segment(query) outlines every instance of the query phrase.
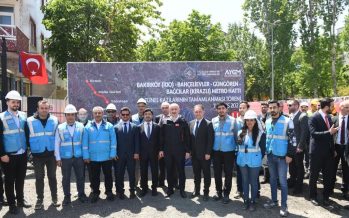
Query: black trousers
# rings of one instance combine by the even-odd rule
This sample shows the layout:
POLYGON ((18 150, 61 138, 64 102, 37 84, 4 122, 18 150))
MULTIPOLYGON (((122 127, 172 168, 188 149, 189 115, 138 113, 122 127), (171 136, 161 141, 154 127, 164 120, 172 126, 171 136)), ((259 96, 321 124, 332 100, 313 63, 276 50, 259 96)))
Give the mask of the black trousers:
POLYGON ((211 176, 210 167, 211 161, 209 160, 199 159, 195 157, 192 157, 192 163, 194 175, 194 178, 195 190, 198 194, 200 191, 201 177, 201 173, 203 173, 204 177, 204 194, 208 194, 211 183, 211 176))
POLYGON ((317 181, 319 176, 320 170, 321 172, 322 170, 324 187, 323 194, 324 199, 328 199, 332 190, 333 179, 334 173, 333 171, 334 167, 334 158, 331 152, 322 155, 316 154, 310 154, 310 173, 309 186, 310 198, 312 199, 317 198, 317 181))
POLYGON ((291 185, 293 185, 295 189, 300 190, 301 190, 303 186, 304 172, 304 166, 303 162, 304 158, 304 152, 299 152, 301 153, 296 153, 293 157, 293 159, 289 166, 290 179, 289 180, 291 185))
POLYGON ((216 190, 218 194, 222 194, 222 192, 223 192, 225 196, 229 196, 230 192, 231 192, 232 182, 232 177, 233 169, 235 161, 235 152, 232 151, 230 152, 213 151, 213 162, 214 174, 216 186, 216 190), (224 171, 225 176, 224 187, 222 187, 222 171, 224 171))
MULTIPOLYGON (((164 184, 166 176, 166 169, 165 158, 161 158, 160 160, 159 158, 158 164, 159 172, 158 183, 160 184, 164 184)), ((173 174, 174 181, 174 183, 177 187, 178 185, 178 179, 177 170, 175 170, 173 171, 174 175, 173 174)))
POLYGON ((127 168, 128 175, 129 179, 130 190, 131 192, 135 191, 136 186, 135 185, 135 160, 133 159, 133 155, 132 157, 128 157, 124 156, 125 157, 119 157, 119 159, 117 161, 117 172, 118 174, 116 180, 117 178, 117 185, 116 190, 117 188, 117 193, 122 194, 124 193, 124 177, 126 169, 127 168))
POLYGON ((102 170, 104 175, 105 191, 106 194, 112 193, 112 182, 113 184, 112 175, 112 163, 111 159, 106 161, 99 162, 95 161, 91 161, 90 163, 91 173, 91 182, 92 190, 93 194, 98 195, 100 194, 99 185, 100 187, 100 178, 101 168, 102 170))
POLYGON ((47 175, 52 199, 57 199, 57 188, 56 169, 57 167, 55 158, 52 154, 52 156, 42 157, 38 157, 34 156, 33 159, 34 168, 35 176, 36 180, 35 181, 36 190, 37 198, 42 200, 43 198, 44 200, 44 187, 45 169, 45 165, 46 167, 47 175))
POLYGON ((27 155, 25 152, 24 154, 18 155, 9 155, 10 162, 6 163, 2 163, 2 167, 4 172, 5 178, 5 192, 7 199, 9 205, 12 206, 16 205, 16 198, 18 202, 24 199, 24 195, 23 191, 24 187, 24 180, 26 175, 27 165, 27 155), (14 191, 14 189, 16 192, 16 197, 14 191))
MULTIPOLYGON (((335 176, 338 168, 339 162, 341 162, 342 170, 342 183, 341 190, 344 194, 345 193, 348 191, 349 185, 349 168, 345 158, 345 153, 344 155, 345 150, 345 146, 349 146, 347 145, 342 145, 336 144, 335 146, 337 155, 335 158, 335 166, 334 170, 335 174, 334 174, 335 176)), ((334 176, 333 184, 333 188, 334 188, 335 182, 336 177, 334 176)))
POLYGON ((186 178, 185 173, 185 153, 181 154, 175 154, 168 152, 169 153, 165 153, 165 160, 167 175, 167 181, 169 190, 173 190, 175 186, 175 179, 174 174, 177 173, 179 181, 179 189, 184 192, 185 186, 185 182, 186 178))
POLYGON ((152 177, 152 189, 156 189, 158 185, 158 162, 157 155, 152 155, 154 156, 149 156, 141 157, 140 163, 141 175, 141 188, 145 190, 149 189, 148 188, 148 170, 150 164, 151 173, 152 177))
POLYGON ((0 171, 0 200, 3 201, 4 199, 4 191, 5 193, 4 189, 3 176, 3 171, 1 166, 0 171))
POLYGON ((88 176, 88 177, 90 185, 91 191, 92 189, 92 178, 91 173, 92 175, 91 170, 90 163, 84 163, 84 172, 83 177, 86 178, 86 170, 87 168, 88 176))

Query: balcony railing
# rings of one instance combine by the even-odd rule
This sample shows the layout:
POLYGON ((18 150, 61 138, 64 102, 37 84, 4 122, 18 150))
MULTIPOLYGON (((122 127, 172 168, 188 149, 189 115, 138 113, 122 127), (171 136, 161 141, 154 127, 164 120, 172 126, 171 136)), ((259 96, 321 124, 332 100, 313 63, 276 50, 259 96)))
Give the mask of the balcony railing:
POLYGON ((4 37, 8 40, 16 40, 16 26, 12 25, 8 25, 0 24, 0 36, 1 38, 4 37))

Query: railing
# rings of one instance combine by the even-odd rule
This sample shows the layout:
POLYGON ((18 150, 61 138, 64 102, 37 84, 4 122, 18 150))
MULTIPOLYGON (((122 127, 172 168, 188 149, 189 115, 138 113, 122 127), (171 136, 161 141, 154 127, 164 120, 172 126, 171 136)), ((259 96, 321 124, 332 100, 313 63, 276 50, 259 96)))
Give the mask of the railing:
POLYGON ((16 40, 16 26, 12 25, 8 25, 0 24, 0 38, 4 37, 9 40, 16 40))

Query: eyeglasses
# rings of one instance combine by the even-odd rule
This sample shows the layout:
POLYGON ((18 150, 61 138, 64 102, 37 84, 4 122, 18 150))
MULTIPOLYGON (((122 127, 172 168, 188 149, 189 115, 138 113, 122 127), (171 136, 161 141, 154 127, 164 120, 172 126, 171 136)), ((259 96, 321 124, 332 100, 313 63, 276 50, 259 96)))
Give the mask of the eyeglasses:
POLYGON ((131 114, 121 114, 121 116, 129 116, 131 114))
POLYGON ((117 111, 111 111, 113 110, 109 111, 111 110, 105 112, 110 113, 115 113, 117 111))

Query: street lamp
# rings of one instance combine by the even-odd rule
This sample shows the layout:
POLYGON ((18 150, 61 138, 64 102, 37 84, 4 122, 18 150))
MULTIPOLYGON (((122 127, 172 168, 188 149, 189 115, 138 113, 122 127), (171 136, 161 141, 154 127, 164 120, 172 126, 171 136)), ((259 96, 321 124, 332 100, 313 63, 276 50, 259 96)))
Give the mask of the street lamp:
POLYGON ((271 99, 274 99, 274 77, 275 79, 274 70, 274 41, 273 37, 274 33, 274 26, 281 23, 281 20, 276 20, 273 22, 264 21, 262 22, 266 24, 270 27, 271 35, 271 66, 272 76, 271 74, 272 80, 271 89, 270 91, 271 99))

